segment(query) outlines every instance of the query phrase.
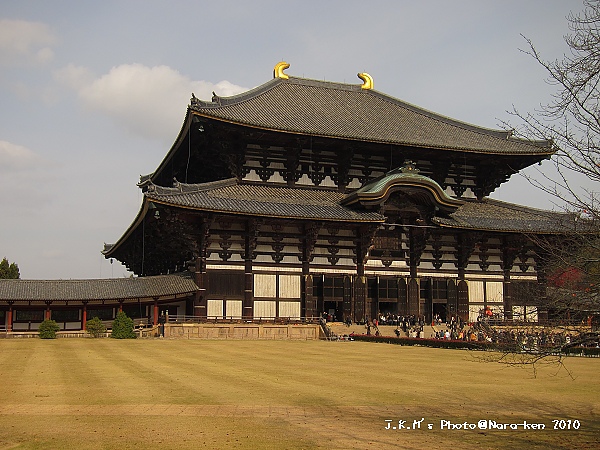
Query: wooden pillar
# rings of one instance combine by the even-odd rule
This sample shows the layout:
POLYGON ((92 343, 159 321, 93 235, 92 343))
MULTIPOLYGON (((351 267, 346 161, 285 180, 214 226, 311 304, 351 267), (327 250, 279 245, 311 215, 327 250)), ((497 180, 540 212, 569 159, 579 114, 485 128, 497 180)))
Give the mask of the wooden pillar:
POLYGON ((368 319, 373 319, 370 316, 370 311, 366 311, 366 287, 367 281, 365 275, 359 275, 355 278, 354 289, 354 321, 359 322, 363 322, 368 319))
POLYGON ((302 296, 302 303, 301 308, 305 317, 315 317, 319 316, 319 312, 317 303, 317 299, 314 294, 314 281, 313 277, 310 273, 310 263, 318 237, 321 224, 314 222, 310 222, 304 225, 304 234, 302 240, 302 273, 303 277, 302 296))
POLYGON ((426 296, 424 300, 423 307, 421 310, 421 315, 425 316, 425 323, 432 323, 433 313, 433 302, 434 278, 428 278, 427 281, 429 288, 426 292, 426 296))
POLYGON ((398 300, 397 311, 398 315, 402 316, 406 316, 408 313, 408 295, 406 279, 404 278, 398 278, 398 300))
POLYGON ((537 302, 536 302, 538 318, 539 323, 548 323, 548 313, 547 288, 546 265, 546 260, 542 258, 538 258, 536 261, 536 267, 538 287, 537 302))
POLYGON ((51 313, 50 306, 52 302, 50 301, 46 301, 45 304, 46 304, 45 319, 46 320, 51 320, 51 313))
POLYGON ((379 308, 378 303, 378 295, 379 281, 377 276, 375 280, 376 284, 376 289, 375 287, 376 294, 374 298, 369 295, 369 281, 368 277, 364 277, 365 279, 365 313, 366 317, 374 318, 378 317, 379 308))
POLYGON ((194 315, 198 316, 202 319, 207 319, 207 297, 206 299, 208 281, 207 272, 200 272, 198 268, 202 264, 198 261, 202 258, 197 258, 196 271, 194 275, 194 280, 199 289, 196 300, 194 315))
POLYGON ((307 318, 316 317, 318 316, 318 312, 316 302, 316 298, 314 297, 313 282, 313 277, 310 273, 309 268, 309 261, 303 261, 302 266, 302 277, 303 281, 302 292, 302 307, 303 316, 307 318))
POLYGON ((513 320, 512 310, 514 305, 513 298, 513 291, 511 277, 511 272, 515 260, 523 245, 523 241, 519 237, 511 236, 505 236, 502 241, 503 245, 502 250, 502 254, 501 267, 503 271, 503 300, 504 316, 506 320, 513 320))
POLYGON ((122 312, 123 310, 123 301, 119 301, 119 305, 118 312, 122 312))
POLYGON ((347 314, 351 314, 352 306, 353 299, 355 295, 355 291, 352 289, 356 286, 353 282, 352 276, 346 274, 343 278, 343 297, 342 304, 336 303, 336 321, 342 321, 346 320, 347 314))
POLYGON ((196 298, 194 310, 194 315, 198 316, 202 319, 207 319, 207 291, 208 287, 207 262, 207 250, 210 244, 210 230, 213 219, 210 215, 199 217, 197 246, 199 254, 195 259, 194 270, 194 280, 199 289, 196 298))
POLYGON ((409 228, 408 232, 409 250, 409 261, 410 279, 417 279, 418 268, 422 254, 425 248, 428 236, 426 229, 418 228, 409 228))
POLYGON ((253 306, 254 302, 253 289, 253 281, 254 281, 252 269, 252 260, 247 258, 245 262, 244 281, 245 286, 242 316, 244 320, 253 320, 253 306))
POLYGON ((155 298, 154 300, 153 307, 153 326, 156 326, 158 323, 159 312, 158 299, 155 298))
POLYGON ((447 281, 447 293, 446 322, 450 322, 452 316, 457 318, 457 287, 455 283, 454 279, 450 278, 447 281))
POLYGON ((87 301, 85 301, 83 302, 82 315, 82 330, 84 331, 86 330, 87 314, 87 301))
POLYGON ((372 319, 372 311, 366 311, 367 283, 367 279, 365 275, 365 265, 367 261, 369 249, 379 226, 377 223, 369 226, 363 226, 356 230, 356 275, 355 279, 353 301, 350 298, 350 311, 354 310, 354 321, 358 322, 362 322, 368 319, 372 319))
POLYGON ((460 279, 457 285, 457 309, 458 315, 462 321, 467 322, 469 321, 469 305, 468 284, 464 279, 460 279))
POLYGON ((411 277, 408 282, 407 286, 408 308, 408 314, 418 317, 421 313, 420 308, 419 285, 417 279, 413 277, 411 277))
POLYGON ((7 315, 7 332, 12 332, 13 318, 13 302, 9 302, 9 307, 7 315))
POLYGON ((244 258, 245 262, 244 277, 244 294, 242 316, 243 319, 248 321, 253 319, 254 315, 254 287, 253 264, 260 224, 255 220, 247 220, 244 241, 244 258))
POLYGON ((513 321, 512 308, 513 307, 512 300, 512 285, 510 275, 510 269, 508 270, 504 270, 503 291, 503 302, 504 316, 504 320, 513 321))
POLYGON ((355 313, 354 321, 361 322, 371 319, 371 311, 367 311, 366 306, 366 301, 367 281, 365 275, 365 261, 367 253, 367 249, 365 246, 364 230, 361 230, 357 248, 357 275, 355 279, 354 292, 354 308, 352 308, 352 298, 348 299, 350 303, 348 309, 354 309, 355 313))

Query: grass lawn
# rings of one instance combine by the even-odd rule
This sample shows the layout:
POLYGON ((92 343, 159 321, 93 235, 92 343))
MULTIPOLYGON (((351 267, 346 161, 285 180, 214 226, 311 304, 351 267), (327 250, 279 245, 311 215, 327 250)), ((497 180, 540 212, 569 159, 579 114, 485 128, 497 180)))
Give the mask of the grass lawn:
POLYGON ((197 448, 258 449, 433 449, 468 448, 597 449, 600 432, 600 358, 567 358, 566 363, 574 378, 555 366, 540 367, 535 378, 530 368, 509 367, 477 361, 479 354, 461 351, 356 342, 151 340, 71 339, 45 340, 33 339, 0 339, 0 449, 193 449, 197 448), (537 430, 441 429, 441 420, 457 424, 477 424, 480 419, 511 424, 542 423, 547 429, 537 430), (554 429, 553 420, 579 420, 580 429, 554 429), (411 429, 392 429, 403 419, 411 429), (414 429, 413 421, 422 419, 421 428, 414 429))

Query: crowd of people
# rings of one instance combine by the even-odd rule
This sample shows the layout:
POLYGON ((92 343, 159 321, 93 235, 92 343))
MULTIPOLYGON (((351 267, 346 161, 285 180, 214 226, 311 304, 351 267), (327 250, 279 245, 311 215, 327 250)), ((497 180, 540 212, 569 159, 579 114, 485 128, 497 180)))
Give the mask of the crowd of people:
MULTIPOLYGON (((445 323, 438 315, 434 315, 431 324, 434 328, 433 339, 444 340, 482 342, 501 345, 527 351, 557 348, 573 345, 580 345, 596 347, 600 346, 600 342, 596 339, 582 341, 580 333, 573 331, 567 331, 555 328, 541 328, 507 327, 491 326, 486 320, 481 320, 471 323, 466 323, 457 316, 452 316, 445 323)), ((370 335, 380 336, 380 326, 395 326, 394 332, 397 337, 424 338, 425 317, 414 315, 399 315, 391 313, 381 313, 372 319, 368 319, 364 322, 365 334, 370 335)), ((352 324, 351 319, 346 319, 345 323, 349 328, 352 324)), ((324 319, 334 319, 324 314, 324 319)))
POLYGON ((435 334, 435 339, 473 341, 486 342, 524 351, 533 351, 546 349, 561 348, 566 346, 575 345, 598 347, 600 343, 597 339, 582 339, 580 332, 563 330, 558 328, 550 329, 539 328, 503 327, 492 327, 483 321, 479 321, 474 323, 461 325, 459 321, 454 325, 442 330, 438 330, 435 334))

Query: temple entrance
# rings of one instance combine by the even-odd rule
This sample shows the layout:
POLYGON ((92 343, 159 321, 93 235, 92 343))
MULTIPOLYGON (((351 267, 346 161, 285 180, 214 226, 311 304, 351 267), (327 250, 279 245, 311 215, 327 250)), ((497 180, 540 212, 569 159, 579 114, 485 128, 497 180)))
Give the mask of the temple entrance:
POLYGON ((396 315, 399 313, 399 287, 398 278, 394 277, 379 276, 377 277, 369 278, 368 282, 367 301, 371 300, 371 306, 368 317, 373 318, 377 318, 396 315))
POLYGON ((333 321, 341 321, 343 317, 343 302, 339 301, 323 301, 324 307, 322 312, 328 316, 326 318, 328 322, 333 321))
POLYGON ((379 309, 379 314, 386 315, 397 315, 398 313, 398 302, 381 301, 378 303, 379 309))
POLYGON ((423 306, 423 315, 424 313, 426 323, 431 323, 438 314, 444 323, 451 318, 448 317, 448 309, 447 305, 448 301, 448 289, 447 280, 443 278, 432 278, 428 279, 420 279, 420 299, 423 306))
POLYGON ((449 321, 447 307, 446 303, 433 303, 432 314, 433 314, 433 318, 439 317, 440 321, 445 323, 449 321))
POLYGON ((349 277, 330 275, 325 275, 322 277, 315 276, 313 280, 313 292, 318 298, 317 304, 321 318, 325 315, 328 321, 340 321, 344 320, 344 301, 346 297, 345 291, 348 290, 345 284, 345 278, 349 282, 349 277))

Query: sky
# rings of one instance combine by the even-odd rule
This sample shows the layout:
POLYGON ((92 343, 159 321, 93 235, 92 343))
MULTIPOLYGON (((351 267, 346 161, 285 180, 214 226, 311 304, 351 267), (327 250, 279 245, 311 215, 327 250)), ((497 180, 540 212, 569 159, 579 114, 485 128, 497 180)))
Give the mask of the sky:
MULTIPOLYGON (((0 256, 18 264, 22 279, 69 279, 122 277, 130 274, 116 261, 105 260, 101 253, 104 243, 115 243, 137 215, 143 197, 137 185, 140 175, 153 173, 175 140, 182 125, 192 92, 200 99, 210 100, 212 90, 222 97, 235 94, 270 81, 275 63, 288 61, 288 75, 329 81, 361 84, 357 72, 369 72, 378 91, 453 118, 489 128, 501 128, 513 108, 532 112, 550 100, 555 88, 547 84, 545 71, 527 54, 525 36, 533 41, 544 59, 555 60, 568 51, 563 36, 568 33, 567 14, 583 8, 581 0, 485 0, 293 1, 114 0, 92 1, 0 0, 0 256)), ((493 198, 545 209, 559 208, 556 202, 531 186, 523 177, 515 176, 492 194, 493 198)), ((526 172, 550 171, 550 161, 526 172)))

